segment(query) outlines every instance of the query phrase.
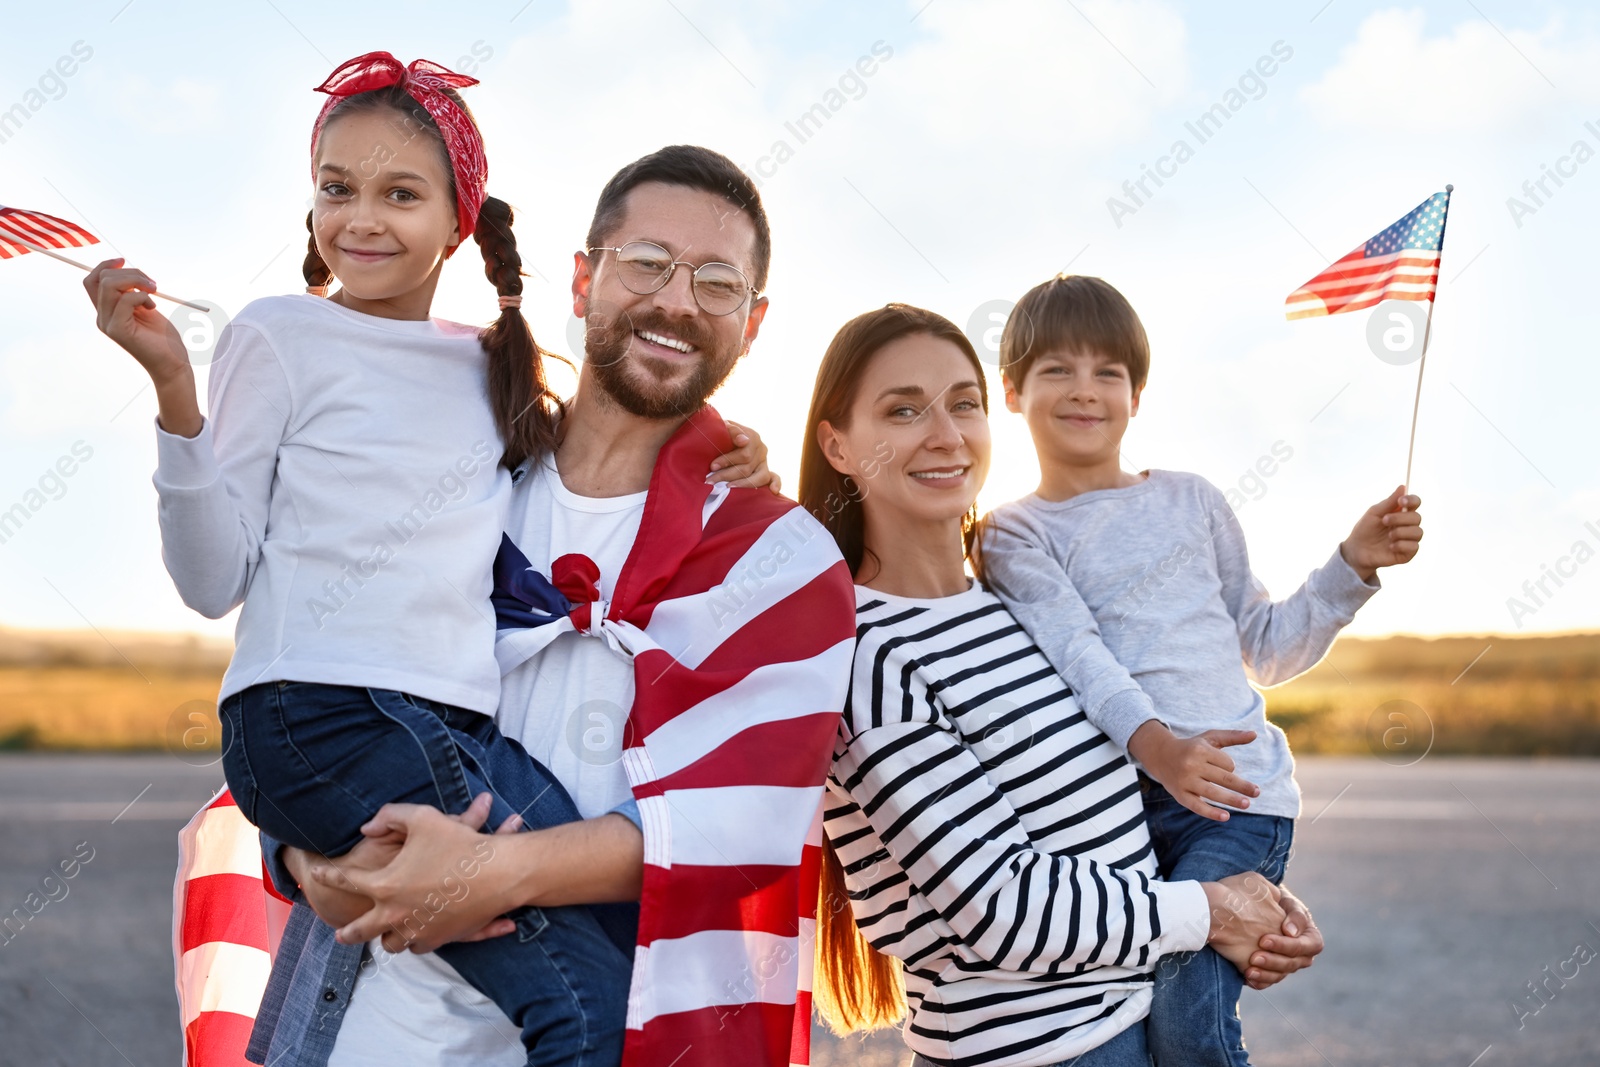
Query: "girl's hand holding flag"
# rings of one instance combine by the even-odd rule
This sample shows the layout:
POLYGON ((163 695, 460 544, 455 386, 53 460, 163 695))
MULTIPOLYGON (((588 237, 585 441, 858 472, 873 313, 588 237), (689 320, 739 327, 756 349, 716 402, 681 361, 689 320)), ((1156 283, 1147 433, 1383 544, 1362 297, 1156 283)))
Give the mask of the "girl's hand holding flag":
POLYGON ((192 438, 200 432, 203 423, 198 404, 194 374, 188 352, 173 324, 157 310, 152 297, 157 284, 139 269, 123 267, 123 259, 101 261, 86 277, 83 284, 97 311, 97 328, 131 354, 150 376, 157 392, 160 425, 169 433, 192 438))

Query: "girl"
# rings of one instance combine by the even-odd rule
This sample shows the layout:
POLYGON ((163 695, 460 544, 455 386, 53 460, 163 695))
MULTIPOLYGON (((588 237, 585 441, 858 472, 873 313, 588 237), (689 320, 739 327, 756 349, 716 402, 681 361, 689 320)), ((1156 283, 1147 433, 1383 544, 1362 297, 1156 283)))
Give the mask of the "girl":
MULTIPOLYGON (((485 194, 486 165, 480 131, 456 90, 476 82, 423 59, 406 66, 377 51, 341 65, 318 90, 329 95, 310 142, 316 194, 305 273, 311 294, 255 300, 225 330, 210 380, 210 421, 201 417, 185 348, 148 297, 156 283, 113 259, 86 280, 103 331, 133 355, 151 375, 159 400, 157 488, 165 561, 186 604, 215 619, 241 603, 237 647, 220 692, 225 774, 243 814, 278 842, 340 856, 363 838, 359 828, 387 801, 412 801, 459 814, 480 791, 495 795, 491 827, 519 818, 529 829, 572 821, 579 815, 560 783, 493 725, 499 692, 490 591, 514 466, 555 446, 559 403, 546 387, 538 349, 520 309, 522 282, 509 205, 485 194), (429 317, 443 260, 474 235, 500 299, 500 316, 484 331, 429 317)), ((620 1055, 634 938, 626 911, 616 905, 513 911, 519 935, 449 946, 439 953, 521 1027, 529 1063, 616 1062, 620 1055)), ((471 891, 471 871, 441 871, 440 898, 447 902, 471 891)), ((757 444, 719 459, 719 481, 744 476, 757 444)))
MULTIPOLYGON (((1159 881, 1133 769, 1110 740, 1083 717, 1070 691, 996 597, 963 568, 991 453, 983 367, 961 330, 939 315, 906 305, 892 305, 850 321, 833 340, 819 370, 802 454, 800 501, 832 531, 856 577, 858 638, 854 673, 825 795, 825 844, 819 909, 817 1005, 838 1030, 887 1024, 911 1007, 905 1038, 920 1064, 1146 1066, 1145 1025, 1153 973, 1165 955, 1211 944, 1237 965, 1282 972, 1298 968, 1297 958, 1252 952, 1290 918, 1310 935, 1309 920, 1286 893, 1254 873, 1206 883, 1159 881)), ((1284 940, 1270 947, 1313 954, 1320 946, 1284 940)))

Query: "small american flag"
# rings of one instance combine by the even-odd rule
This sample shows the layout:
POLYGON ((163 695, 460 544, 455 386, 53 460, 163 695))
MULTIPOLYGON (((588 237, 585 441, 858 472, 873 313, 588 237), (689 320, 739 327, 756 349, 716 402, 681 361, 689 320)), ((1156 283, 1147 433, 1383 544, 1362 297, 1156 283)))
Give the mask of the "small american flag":
POLYGON ((1286 301, 1287 319, 1327 315, 1368 308, 1384 300, 1432 301, 1435 293, 1450 193, 1436 193, 1402 218, 1337 261, 1289 295, 1286 301))
POLYGON ((24 209, 0 206, 0 259, 9 259, 35 250, 28 245, 54 249, 85 246, 99 243, 99 239, 88 231, 74 223, 40 212, 24 209))

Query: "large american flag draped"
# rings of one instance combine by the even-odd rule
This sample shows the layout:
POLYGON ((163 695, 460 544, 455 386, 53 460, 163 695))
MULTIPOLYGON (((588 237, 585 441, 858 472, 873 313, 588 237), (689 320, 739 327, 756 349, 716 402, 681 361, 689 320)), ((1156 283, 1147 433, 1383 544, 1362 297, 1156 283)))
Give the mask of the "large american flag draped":
POLYGON ((1286 302, 1287 319, 1327 315, 1368 308, 1384 300, 1432 301, 1435 293, 1450 195, 1448 191, 1434 194, 1409 213, 1291 293, 1286 302))
POLYGON ((706 406, 675 433, 659 454, 634 547, 617 579, 610 604, 577 602, 552 625, 529 625, 550 603, 502 581, 506 569, 496 561, 497 656, 503 673, 525 661, 561 632, 579 629, 632 656, 636 691, 622 760, 644 824, 644 882, 623 1067, 713 1063, 721 1067, 777 1067, 809 1063, 810 993, 819 880, 822 791, 848 683, 854 644, 854 596, 851 576, 831 535, 803 509, 768 492, 705 485, 704 470, 731 445, 722 417, 706 406))
POLYGON ((35 250, 30 245, 53 249, 85 246, 99 242, 98 238, 82 227, 69 221, 40 212, 25 209, 0 206, 0 259, 9 259, 35 250))
MULTIPOLYGON (((828 532, 795 504, 762 490, 732 490, 702 481, 712 459, 731 446, 723 419, 707 406, 680 428, 658 457, 634 550, 619 577, 610 604, 577 603, 553 625, 504 627, 496 644, 503 671, 527 659, 558 633, 579 630, 607 640, 631 654, 636 683, 623 760, 643 821, 645 867, 624 1066, 640 1067, 714 1063, 722 1067, 780 1067, 809 1064, 811 985, 820 862, 822 792, 849 676, 855 636, 852 578, 828 532)), ((257 838, 225 792, 184 830, 177 887, 175 937, 188 1067, 238 1067, 261 997, 282 908, 262 878, 257 838)), ((497 581, 496 615, 549 610, 497 581)))
POLYGON ((181 830, 179 867, 175 887, 173 932, 177 991, 184 1036, 184 1063, 192 1067, 249 1067, 244 1053, 290 907, 265 876, 258 831, 246 820, 225 788, 181 830))

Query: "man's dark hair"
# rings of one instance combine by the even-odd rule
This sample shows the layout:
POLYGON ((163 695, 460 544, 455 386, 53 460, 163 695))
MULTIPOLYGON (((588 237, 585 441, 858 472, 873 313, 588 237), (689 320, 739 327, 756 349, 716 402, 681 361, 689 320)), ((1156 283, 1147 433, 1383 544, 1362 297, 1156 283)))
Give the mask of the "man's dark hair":
POLYGON ((627 165, 614 175, 601 192, 586 239, 586 245, 591 248, 603 245, 623 217, 627 195, 637 186, 650 181, 702 190, 723 198, 750 217, 756 232, 752 283, 757 290, 765 290, 771 254, 770 226, 756 187, 749 177, 725 156, 706 148, 689 145, 674 145, 662 148, 627 165))

